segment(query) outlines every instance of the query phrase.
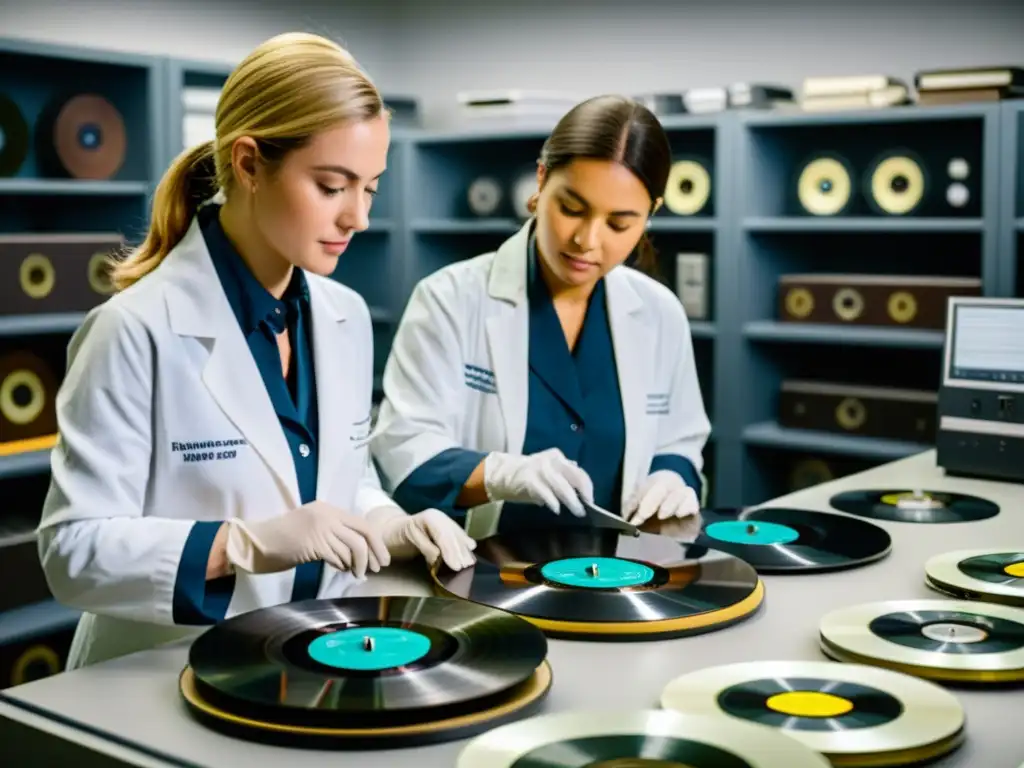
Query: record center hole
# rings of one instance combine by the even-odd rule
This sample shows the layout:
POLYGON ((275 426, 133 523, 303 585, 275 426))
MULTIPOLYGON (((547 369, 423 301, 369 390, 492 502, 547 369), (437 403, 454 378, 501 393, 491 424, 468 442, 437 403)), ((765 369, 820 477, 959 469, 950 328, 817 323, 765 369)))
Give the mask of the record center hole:
POLYGON ((833 191, 834 187, 833 183, 831 179, 821 179, 818 183, 819 188, 822 193, 828 193, 833 191))
POLYGON ((1020 562, 1014 563, 1005 566, 1004 571, 1007 575, 1017 578, 1024 578, 1024 562, 1020 562))
POLYGON ((16 407, 25 408, 32 404, 33 400, 33 392, 28 386, 19 384, 14 389, 12 395, 12 399, 16 407))
POLYGON ((832 694, 812 691, 793 691, 773 695, 767 699, 766 706, 772 710, 787 715, 797 717, 807 717, 830 718, 841 716, 853 710, 853 703, 846 699, 832 694))
POLYGON ((897 175, 891 180, 890 185, 892 190, 897 193, 901 193, 906 192, 909 187, 909 181, 904 175, 897 175))
POLYGON ((30 282, 34 285, 42 285, 46 280, 46 273, 42 268, 37 267, 30 269, 29 276, 30 282))
POLYGON ((921 631, 925 637, 943 643, 954 643, 971 644, 985 641, 989 637, 988 633, 979 627, 951 622, 941 622, 924 626, 921 631))
POLYGON ((684 194, 692 194, 694 186, 692 180, 687 179, 680 182, 679 186, 679 190, 684 194))

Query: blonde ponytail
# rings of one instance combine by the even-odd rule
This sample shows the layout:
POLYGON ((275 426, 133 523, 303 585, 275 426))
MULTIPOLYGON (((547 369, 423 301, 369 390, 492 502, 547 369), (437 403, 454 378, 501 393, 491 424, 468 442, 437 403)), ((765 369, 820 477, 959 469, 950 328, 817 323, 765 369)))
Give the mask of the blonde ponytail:
POLYGON ((221 190, 229 198, 233 186, 232 147, 243 136, 255 139, 261 161, 272 167, 278 165, 288 153, 305 146, 315 133, 348 122, 389 116, 378 89, 348 52, 330 40, 308 33, 286 33, 270 38, 249 54, 230 75, 222 90, 215 114, 216 140, 199 145, 181 154, 170 166, 155 191, 149 231, 143 244, 122 259, 113 259, 110 276, 116 290, 123 290, 155 269, 185 235, 200 205, 221 190))
POLYGON ((200 204, 213 195, 216 189, 214 159, 214 143, 210 141, 194 147, 178 156, 165 173, 155 191, 148 234, 142 244, 122 259, 115 258, 111 268, 111 280, 116 290, 123 290, 156 268, 185 235, 200 204))

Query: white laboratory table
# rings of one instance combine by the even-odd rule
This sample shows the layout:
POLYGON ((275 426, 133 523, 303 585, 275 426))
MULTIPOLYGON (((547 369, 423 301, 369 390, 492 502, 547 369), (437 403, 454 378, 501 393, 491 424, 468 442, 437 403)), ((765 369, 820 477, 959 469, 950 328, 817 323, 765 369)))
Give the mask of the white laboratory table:
MULTIPOLYGON (((985 521, 932 525, 875 521, 891 533, 894 548, 887 558, 862 568, 835 573, 765 575, 766 599, 760 611, 750 619, 716 632, 673 640, 621 643, 550 640, 549 657, 555 680, 541 712, 586 708, 656 708, 663 686, 678 674, 714 665, 753 660, 826 660, 817 643, 819 617, 833 608, 869 601, 942 597, 924 586, 923 563, 931 556, 956 549, 1001 546, 1024 548, 1024 486, 945 477, 931 451, 772 500, 761 506, 793 506, 832 512, 827 499, 840 490, 876 488, 919 488, 975 494, 1000 504, 1001 514, 985 521)), ((0 700, 0 764, 22 767, 41 765, 237 768, 356 766, 360 768, 450 768, 466 741, 412 748, 352 753, 292 749, 251 743, 215 733, 194 721, 178 697, 177 677, 187 659, 187 640, 8 689, 0 700)), ((1016 768, 1024 762, 1024 730, 1018 722, 1024 696, 1021 689, 954 689, 967 714, 967 740, 959 750, 933 764, 942 768, 1016 768)), ((395 569, 375 576, 362 587, 361 594, 430 595, 424 576, 395 569)))

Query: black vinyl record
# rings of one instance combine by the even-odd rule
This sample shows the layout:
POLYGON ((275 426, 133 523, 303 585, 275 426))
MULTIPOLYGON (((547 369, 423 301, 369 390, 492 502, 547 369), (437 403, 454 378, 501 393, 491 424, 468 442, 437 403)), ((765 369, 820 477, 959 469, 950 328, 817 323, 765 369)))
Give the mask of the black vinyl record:
POLYGON ((189 664, 195 676, 195 688, 206 703, 242 718, 305 727, 391 727, 485 709, 512 688, 528 680, 546 658, 547 640, 538 629, 514 615, 466 602, 426 597, 364 597, 329 600, 313 600, 252 611, 222 622, 197 638, 190 649, 189 664))
POLYGON ((763 600, 763 587, 755 570, 743 560, 719 550, 644 532, 635 537, 612 529, 585 527, 556 527, 499 534, 479 541, 475 553, 478 560, 473 567, 455 573, 442 566, 434 575, 441 593, 516 613, 553 635, 587 635, 615 639, 648 639, 653 635, 676 636, 714 630, 753 614, 763 600))
POLYGON ((884 490, 863 490, 842 492, 830 498, 830 504, 838 510, 859 516, 888 521, 929 524, 966 522, 982 520, 996 516, 1000 510, 998 505, 985 499, 957 493, 898 489, 884 490))
POLYGON ((27 157, 30 143, 30 131, 24 116, 12 99, 0 92, 0 177, 8 177, 16 175, 27 157))
POLYGON ((891 538, 887 531, 869 522, 837 514, 792 508, 718 509, 702 510, 703 528, 695 543, 716 548, 734 555, 749 563, 760 573, 805 572, 831 571, 859 567, 884 558, 891 552, 891 538))

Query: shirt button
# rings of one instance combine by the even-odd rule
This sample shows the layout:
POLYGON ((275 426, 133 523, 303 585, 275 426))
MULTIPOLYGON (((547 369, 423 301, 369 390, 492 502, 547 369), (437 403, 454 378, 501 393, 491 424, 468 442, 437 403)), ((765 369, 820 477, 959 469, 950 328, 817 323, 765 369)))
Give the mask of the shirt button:
POLYGON ((570 429, 575 432, 579 429, 579 426, 575 423, 570 424, 570 429))
POLYGON ((281 313, 281 309, 279 308, 275 308, 275 311, 274 309, 275 314, 280 315, 281 313))
POLYGON ((302 457, 305 458, 309 456, 311 451, 307 444, 304 443, 299 445, 299 452, 302 457))

